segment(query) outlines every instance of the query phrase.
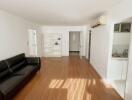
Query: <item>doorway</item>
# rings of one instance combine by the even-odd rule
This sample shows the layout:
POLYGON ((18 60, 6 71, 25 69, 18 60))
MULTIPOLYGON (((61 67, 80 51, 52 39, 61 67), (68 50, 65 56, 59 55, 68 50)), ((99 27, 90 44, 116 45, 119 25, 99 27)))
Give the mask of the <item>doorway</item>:
POLYGON ((76 31, 73 31, 69 32, 69 54, 73 56, 74 56, 78 55, 79 57, 80 51, 80 32, 76 31))

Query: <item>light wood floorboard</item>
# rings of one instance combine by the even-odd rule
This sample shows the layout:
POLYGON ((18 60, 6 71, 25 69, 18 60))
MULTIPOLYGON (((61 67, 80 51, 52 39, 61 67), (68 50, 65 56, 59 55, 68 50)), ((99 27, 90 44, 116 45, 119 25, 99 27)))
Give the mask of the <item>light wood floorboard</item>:
POLYGON ((42 58, 42 66, 40 72, 38 72, 32 80, 26 84, 26 85, 14 98, 14 100, 122 100, 120 96, 107 84, 104 84, 103 80, 102 80, 91 66, 85 59, 81 59, 77 56, 69 56, 71 57, 53 58, 42 58))

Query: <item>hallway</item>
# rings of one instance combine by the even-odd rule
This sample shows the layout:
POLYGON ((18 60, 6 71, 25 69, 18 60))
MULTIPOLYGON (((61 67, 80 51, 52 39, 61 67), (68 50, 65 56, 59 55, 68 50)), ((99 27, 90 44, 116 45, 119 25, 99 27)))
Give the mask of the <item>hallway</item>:
POLYGON ((42 66, 41 70, 37 74, 18 94, 18 95, 15 96, 14 100, 122 100, 120 96, 108 85, 104 84, 100 77, 98 75, 93 69, 89 63, 84 59, 80 60, 81 59, 77 56, 69 56, 71 57, 53 58, 43 58, 42 61, 42 66))

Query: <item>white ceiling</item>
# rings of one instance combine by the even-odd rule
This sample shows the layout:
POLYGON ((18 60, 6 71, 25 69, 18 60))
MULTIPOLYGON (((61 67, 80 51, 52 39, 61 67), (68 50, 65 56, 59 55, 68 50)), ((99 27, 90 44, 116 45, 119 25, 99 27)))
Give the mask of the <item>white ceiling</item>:
POLYGON ((119 3, 120 0, 0 0, 0 9, 10 12, 30 20, 41 24, 50 25, 80 25, 87 24, 90 19, 105 11, 119 3))

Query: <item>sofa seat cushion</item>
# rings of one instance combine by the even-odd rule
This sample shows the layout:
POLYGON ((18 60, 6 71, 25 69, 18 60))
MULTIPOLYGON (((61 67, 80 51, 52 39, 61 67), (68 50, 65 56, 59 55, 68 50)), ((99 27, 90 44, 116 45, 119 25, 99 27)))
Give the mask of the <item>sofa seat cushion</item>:
POLYGON ((14 73, 20 75, 21 75, 21 74, 25 76, 25 77, 34 71, 38 71, 36 70, 37 66, 30 65, 26 65, 26 66, 14 73))
POLYGON ((17 85, 21 84, 22 80, 23 82, 24 76, 25 75, 21 75, 17 76, 13 76, 4 81, 0 82, 0 91, 5 95, 6 95, 14 89, 17 85))

